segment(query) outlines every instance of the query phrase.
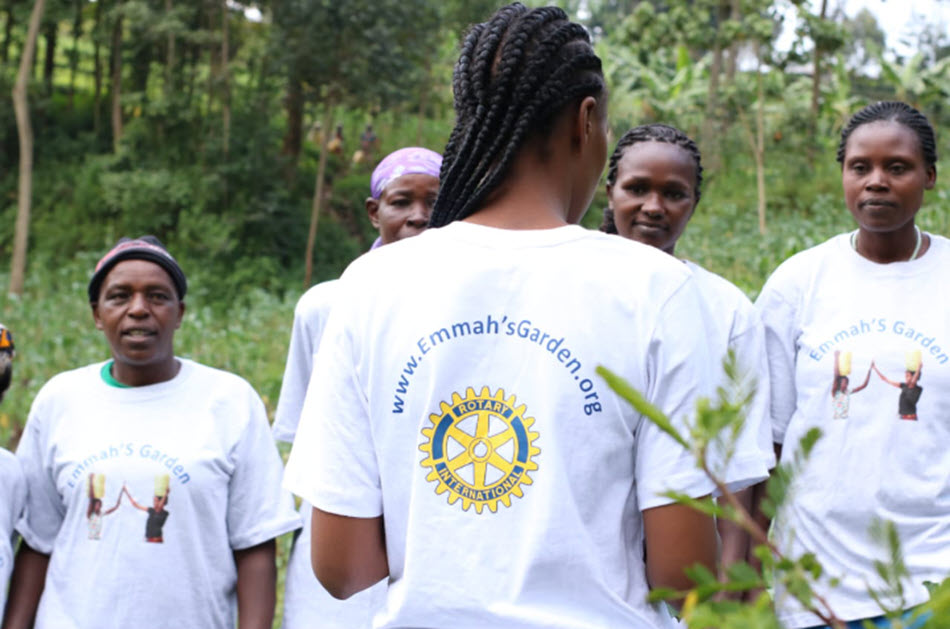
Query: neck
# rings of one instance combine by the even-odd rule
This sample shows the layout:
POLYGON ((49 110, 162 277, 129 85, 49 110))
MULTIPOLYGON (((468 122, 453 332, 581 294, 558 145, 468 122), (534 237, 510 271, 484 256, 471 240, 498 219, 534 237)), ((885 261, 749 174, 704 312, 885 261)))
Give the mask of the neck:
POLYGON ((569 178, 556 156, 552 154, 549 159, 542 161, 534 145, 526 145, 509 169, 507 178, 489 197, 480 209, 464 220, 477 224, 504 229, 521 230, 557 228, 569 224, 568 217, 571 205, 571 190, 568 183, 569 178))
POLYGON ((918 233, 912 222, 893 232, 871 232, 860 227, 853 241, 855 250, 864 257, 874 262, 883 264, 910 260, 912 256, 919 257, 929 248, 929 239, 920 233, 921 243, 917 248, 918 233))
POLYGON ((113 378, 120 383, 132 387, 138 387, 161 383, 173 379, 180 370, 181 364, 176 358, 172 357, 158 365, 152 365, 145 367, 135 366, 122 363, 116 360, 113 361, 111 371, 113 378))

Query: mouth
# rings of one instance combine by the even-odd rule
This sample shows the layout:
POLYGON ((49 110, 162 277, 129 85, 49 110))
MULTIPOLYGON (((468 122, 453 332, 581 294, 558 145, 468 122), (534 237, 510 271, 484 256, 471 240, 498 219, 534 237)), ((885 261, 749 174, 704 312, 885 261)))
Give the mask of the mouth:
POLYGON ((656 232, 665 232, 669 231, 669 227, 666 225, 657 223, 637 222, 633 225, 639 230, 649 232, 651 233, 656 232))
POLYGON ((143 340, 158 335, 154 330, 139 328, 131 328, 126 330, 122 331, 121 336, 136 340, 143 340))
POLYGON ((869 199, 858 202, 859 208, 896 208, 897 204, 891 201, 883 199, 869 199))

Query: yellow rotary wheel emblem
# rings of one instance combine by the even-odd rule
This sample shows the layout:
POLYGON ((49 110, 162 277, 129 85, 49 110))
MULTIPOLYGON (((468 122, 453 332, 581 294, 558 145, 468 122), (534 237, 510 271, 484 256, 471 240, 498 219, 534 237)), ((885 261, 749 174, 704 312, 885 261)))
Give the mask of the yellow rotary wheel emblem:
POLYGON ((463 510, 467 511, 473 504, 478 514, 486 506, 496 513, 499 500, 510 508, 512 495, 523 497, 522 486, 533 483, 527 472, 539 468, 533 458, 540 454, 540 449, 532 445, 539 433, 529 431, 535 420, 525 416, 526 405, 516 406, 515 395, 506 399, 502 388, 492 395, 488 387, 483 387, 480 393, 469 387, 464 398, 453 392, 451 403, 441 402, 439 413, 429 415, 431 427, 423 428, 422 433, 429 440, 419 447, 427 456, 422 462, 423 466, 431 468, 426 480, 437 482, 436 494, 448 493, 448 503, 453 504, 461 498, 463 510))

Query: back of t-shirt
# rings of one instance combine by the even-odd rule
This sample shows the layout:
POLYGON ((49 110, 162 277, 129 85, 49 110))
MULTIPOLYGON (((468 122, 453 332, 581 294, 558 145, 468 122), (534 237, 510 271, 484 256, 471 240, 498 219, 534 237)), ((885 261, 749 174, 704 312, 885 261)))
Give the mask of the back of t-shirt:
POLYGON ((324 511, 355 517, 384 516, 391 581, 387 605, 376 626, 663 627, 669 619, 645 603, 641 510, 670 503, 660 492, 671 488, 697 497, 712 491, 689 454, 613 394, 594 369, 601 364, 620 374, 680 425, 711 381, 699 299, 689 271, 671 257, 636 243, 574 227, 535 231, 505 231, 460 222, 361 258, 344 275, 315 367, 286 481, 290 488, 324 511))

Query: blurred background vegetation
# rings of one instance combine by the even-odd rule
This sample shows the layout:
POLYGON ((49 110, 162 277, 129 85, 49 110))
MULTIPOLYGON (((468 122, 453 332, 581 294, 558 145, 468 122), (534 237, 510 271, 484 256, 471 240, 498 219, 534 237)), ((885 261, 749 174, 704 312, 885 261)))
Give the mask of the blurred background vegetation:
MULTIPOLYGON (((96 259, 121 236, 153 233, 163 240, 189 274, 188 314, 177 341, 180 354, 239 373, 256 385, 272 411, 278 393, 294 303, 307 285, 337 276, 375 237, 363 208, 372 168, 380 156, 407 144, 442 149, 453 121, 450 72, 466 25, 486 18, 500 3, 484 0, 280 0, 240 3, 229 0, 46 0, 26 90, 35 145, 27 262, 23 289, 8 295, 18 192, 19 141, 13 105, 5 96, 0 108, 0 317, 14 332, 17 344, 16 381, 0 412, 0 446, 14 447, 35 393, 53 373, 108 357, 108 347, 92 325, 85 297, 85 284, 96 259), (360 136, 371 124, 377 142, 361 146, 360 136), (311 256, 307 232, 318 215, 311 256)), ((836 3, 771 0, 567 0, 557 3, 591 29, 609 81, 613 138, 637 124, 658 120, 679 126, 699 140, 707 172, 703 201, 677 252, 724 275, 754 297, 768 273, 787 256, 852 226, 841 196, 834 154, 841 127, 851 113, 873 99, 904 99, 925 111, 938 130, 939 153, 950 154, 950 35, 946 24, 918 17, 897 49, 868 10, 847 17, 836 3)), ((0 0, 0 95, 12 93, 35 0, 0 0)), ((928 194, 920 223, 933 232, 950 234, 950 184, 928 194)), ((601 192, 584 222, 595 228, 605 202, 601 192)), ((406 281, 420 280, 420 270, 412 270, 406 281)))
MULTIPOLYGON (((307 285, 335 277, 376 237, 363 211, 371 171, 380 156, 405 145, 442 149, 452 125, 451 71, 466 25, 486 18, 501 3, 485 0, 43 0, 45 5, 24 90, 35 143, 27 256, 22 288, 11 281, 21 144, 10 94, 16 82, 36 0, 0 0, 0 252, 0 319, 14 331, 18 351, 14 385, 0 409, 0 446, 14 449, 35 393, 54 373, 108 357, 108 347, 92 324, 84 289, 97 258, 120 237, 153 233, 164 241, 189 275, 188 312, 177 339, 178 353, 240 374, 256 386, 272 413, 278 394, 294 304, 307 285), (360 142, 367 125, 372 125, 375 143, 360 142)), ((699 141, 706 170, 703 201, 677 251, 734 281, 753 298, 778 262, 853 225, 842 201, 835 152, 842 124, 861 106, 878 99, 905 99, 925 112, 938 130, 938 152, 950 155, 950 28, 919 15, 895 42, 867 10, 848 16, 834 0, 563 0, 557 3, 591 29, 609 81, 613 138, 636 124, 657 121, 678 125, 699 141)), ((927 198, 919 222, 931 232, 950 235, 950 182, 939 182, 927 198)), ((601 192, 584 222, 596 228, 605 200, 601 192)), ((406 281, 424 281, 424 269, 407 270, 406 281)))

